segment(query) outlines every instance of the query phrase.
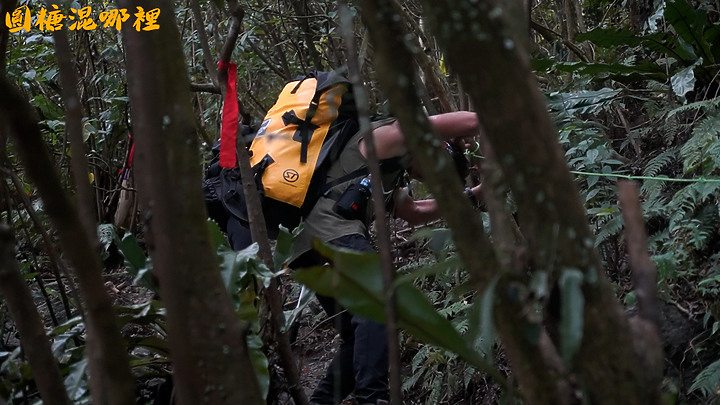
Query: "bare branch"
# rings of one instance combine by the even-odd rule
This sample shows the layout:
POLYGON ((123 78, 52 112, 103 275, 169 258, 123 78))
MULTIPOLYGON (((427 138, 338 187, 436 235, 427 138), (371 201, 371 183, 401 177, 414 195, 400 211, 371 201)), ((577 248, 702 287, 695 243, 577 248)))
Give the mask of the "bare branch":
POLYGON ((640 316, 659 327, 659 314, 656 302, 656 272, 655 264, 651 259, 648 251, 647 236, 645 228, 645 224, 639 199, 637 182, 632 181, 618 181, 619 196, 625 227, 626 240, 635 291, 638 303, 640 316))

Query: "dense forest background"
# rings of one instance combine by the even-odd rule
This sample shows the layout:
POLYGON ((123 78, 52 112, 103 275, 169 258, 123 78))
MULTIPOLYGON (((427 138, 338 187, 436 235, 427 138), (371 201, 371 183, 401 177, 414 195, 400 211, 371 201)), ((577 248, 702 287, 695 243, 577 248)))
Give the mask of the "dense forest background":
POLYGON ((720 397, 720 175, 720 4, 716 1, 589 0, 517 1, 345 1, 301 0, 253 1, 45 2, 1 0, 0 9, 0 202, 3 224, 0 235, 0 403, 188 403, 305 403, 310 371, 324 368, 316 346, 331 345, 332 328, 300 293, 299 280, 316 290, 338 295, 346 307, 385 320, 387 290, 379 289, 384 258, 392 256, 397 271, 393 284, 400 348, 394 361, 393 398, 403 403, 674 404, 715 403, 720 397), (391 219, 389 244, 379 237, 380 258, 328 251, 337 269, 307 269, 291 275, 283 271, 292 237, 282 233, 270 254, 267 240, 238 255, 230 250, 217 226, 207 221, 202 194, 202 173, 220 129, 227 74, 217 61, 235 62, 241 121, 257 126, 286 81, 306 72, 346 66, 367 99, 368 116, 397 115, 413 153, 433 170, 425 185, 412 184, 415 194, 436 196, 446 219, 417 229, 391 219), (415 117, 457 110, 476 110, 484 129, 467 154, 476 167, 468 183, 484 183, 486 211, 473 210, 431 146, 427 121, 415 117), (66 15, 63 29, 53 30, 52 10, 66 15), (112 20, 112 11, 125 8, 128 19, 112 20))

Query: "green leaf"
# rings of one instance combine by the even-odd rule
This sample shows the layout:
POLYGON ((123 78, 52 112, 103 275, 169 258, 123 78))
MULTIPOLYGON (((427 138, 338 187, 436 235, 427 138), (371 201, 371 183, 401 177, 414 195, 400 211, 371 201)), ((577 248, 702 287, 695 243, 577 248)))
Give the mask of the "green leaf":
POLYGON ((79 401, 82 397, 88 393, 88 385, 86 373, 87 369, 87 358, 85 358, 71 365, 69 374, 66 376, 64 381, 67 392, 72 401, 79 401))
POLYGON ((275 249, 273 255, 274 271, 280 271, 288 262, 292 254, 292 246, 293 236, 286 227, 280 226, 278 237, 277 236, 275 249))
POLYGON ((492 349, 495 342, 495 334, 493 314, 495 301, 495 291, 499 278, 497 275, 488 285, 482 295, 481 299, 476 301, 473 305, 471 313, 472 318, 468 332, 468 338, 473 347, 477 349, 486 359, 492 357, 492 349))
POLYGON ((560 327, 561 341, 561 353, 565 362, 569 364, 571 360, 580 347, 583 336, 584 306, 584 296, 581 289, 583 278, 583 274, 580 270, 574 269, 567 269, 561 272, 559 280, 559 285, 561 293, 561 312, 562 318, 560 327))
POLYGON ((701 8, 695 9, 685 0, 671 0, 666 3, 665 14, 666 20, 683 40, 699 51, 700 55, 707 60, 712 63, 714 62, 710 47, 704 36, 704 32, 707 22, 707 12, 701 8))
POLYGON ((707 397, 714 396, 720 387, 720 360, 717 360, 706 367, 697 375, 690 389, 690 392, 699 390, 707 397))
POLYGON ((270 382, 269 363, 267 358, 262 350, 262 341, 258 335, 253 334, 249 334, 247 338, 247 342, 250 356, 261 391, 264 398, 267 398, 269 390, 270 382))
POLYGON ((548 105, 552 111, 563 112, 573 115, 598 112, 607 107, 620 95, 620 90, 604 88, 597 91, 580 91, 572 93, 562 93, 556 92, 552 93, 547 97, 548 105))
POLYGON ((118 306, 114 308, 118 321, 119 326, 123 327, 129 323, 140 325, 150 325, 160 333, 164 333, 164 322, 166 311, 163 305, 158 300, 152 300, 140 304, 124 306, 118 306))
POLYGON ((150 259, 146 256, 144 251, 139 245, 136 239, 132 234, 128 233, 117 243, 119 251, 122 253, 125 260, 125 266, 128 271, 135 276, 134 282, 139 284, 155 292, 159 291, 152 280, 150 271, 152 267, 150 259))
MULTIPOLYGON (((333 297, 343 306, 354 313, 384 323, 385 317, 380 258, 377 254, 359 253, 344 249, 339 249, 317 242, 314 248, 330 261, 331 266, 313 267, 299 270, 293 273, 294 278, 320 294, 333 297)), ((489 368, 479 355, 471 349, 449 321, 437 312, 424 294, 407 282, 397 286, 396 290, 398 322, 401 327, 417 338, 425 342, 451 350, 470 363, 485 370, 489 368)))
POLYGON ((55 336, 54 340, 51 347, 52 352, 55 357, 60 357, 63 353, 68 342, 76 337, 81 336, 85 329, 85 326, 80 317, 76 317, 59 326, 50 333, 55 336))
POLYGON ((608 48, 614 46, 636 46, 640 44, 642 40, 635 31, 628 29, 597 28, 588 32, 578 34, 576 38, 577 42, 583 42, 587 40, 600 47, 608 48))
POLYGON ((229 247, 226 236, 220 229, 218 225, 214 220, 208 219, 206 222, 210 236, 211 243, 215 250, 219 249, 221 246, 225 246, 229 247))
POLYGON ((695 78, 694 71, 695 67, 702 64, 702 57, 696 63, 679 71, 671 77, 671 83, 674 92, 685 102, 685 95, 689 92, 694 90, 695 84, 695 78))

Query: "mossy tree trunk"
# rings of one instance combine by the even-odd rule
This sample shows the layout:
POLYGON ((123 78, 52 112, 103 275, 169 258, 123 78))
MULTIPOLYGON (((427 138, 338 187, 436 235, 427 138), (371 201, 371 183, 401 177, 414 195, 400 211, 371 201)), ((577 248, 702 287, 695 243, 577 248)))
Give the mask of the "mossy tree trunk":
POLYGON ((259 404, 263 401, 248 351, 246 339, 247 325, 241 324, 237 318, 232 301, 223 284, 206 222, 206 213, 201 188, 201 172, 198 138, 189 90, 190 85, 174 14, 174 4, 169 1, 152 2, 120 1, 120 6, 135 10, 137 5, 148 9, 160 7, 159 30, 137 32, 129 25, 122 27, 127 59, 128 89, 133 120, 133 133, 136 139, 135 173, 148 231, 146 238, 153 263, 153 270, 159 281, 160 295, 167 308, 167 326, 178 404, 259 404))
MULTIPOLYGON (((362 12, 375 47, 379 80, 389 97, 414 157, 425 167, 434 167, 435 171, 426 174, 426 181, 451 229, 459 252, 480 291, 484 290, 495 275, 499 276, 496 289, 496 324, 521 389, 528 403, 544 404, 573 402, 571 385, 576 383, 586 389, 591 403, 615 403, 642 404, 657 396, 659 381, 655 370, 647 370, 646 352, 636 351, 638 339, 614 294, 595 249, 582 202, 557 140, 557 133, 551 121, 523 47, 519 46, 514 27, 522 25, 508 23, 509 14, 502 2, 424 1, 424 10, 446 55, 449 66, 456 72, 472 99, 498 164, 517 204, 520 228, 524 237, 524 246, 518 246, 517 252, 526 252, 524 261, 505 267, 498 263, 491 244, 477 221, 469 221, 473 216, 468 205, 462 201, 459 181, 454 184, 450 166, 442 163, 445 157, 439 152, 410 83, 413 72, 402 29, 395 24, 397 12, 382 1, 362 1, 362 12), (556 332, 562 328, 564 320, 559 309, 546 307, 541 311, 527 311, 539 302, 532 302, 530 279, 534 273, 548 275, 550 289, 557 291, 559 277, 565 274, 581 274, 580 288, 583 298, 581 336, 577 338, 578 350, 563 360, 559 354, 569 341, 558 339, 556 332)), ((660 348, 652 344, 650 351, 657 352, 660 348)))

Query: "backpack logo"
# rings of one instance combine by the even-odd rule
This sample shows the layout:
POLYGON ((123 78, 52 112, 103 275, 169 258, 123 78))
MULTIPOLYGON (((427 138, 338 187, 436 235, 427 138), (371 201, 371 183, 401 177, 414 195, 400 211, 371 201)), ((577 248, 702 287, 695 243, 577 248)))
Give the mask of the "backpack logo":
POLYGON ((296 182, 299 178, 299 174, 296 170, 292 169, 286 169, 283 173, 283 179, 288 182, 292 183, 296 182))

